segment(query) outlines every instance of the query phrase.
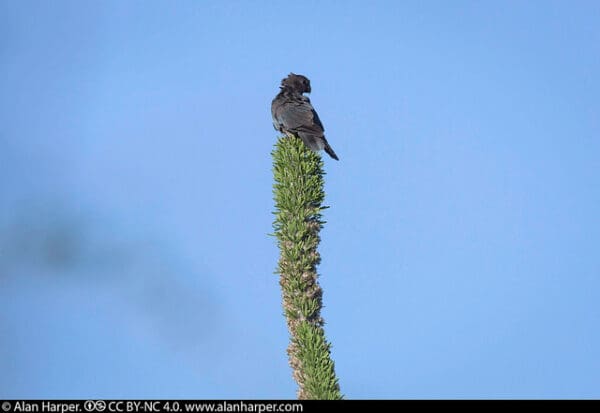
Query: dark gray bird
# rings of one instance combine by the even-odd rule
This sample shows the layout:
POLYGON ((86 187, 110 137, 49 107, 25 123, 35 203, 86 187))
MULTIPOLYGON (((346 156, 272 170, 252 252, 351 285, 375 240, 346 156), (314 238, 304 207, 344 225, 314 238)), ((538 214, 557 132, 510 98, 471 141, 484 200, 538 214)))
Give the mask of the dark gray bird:
POLYGON ((309 79, 302 75, 291 73, 281 81, 280 91, 277 96, 273 99, 271 108, 274 128, 279 131, 289 136, 292 135, 298 137, 311 149, 315 151, 324 150, 331 157, 336 160, 340 160, 328 143, 324 135, 324 128, 308 97, 304 96, 303 93, 311 93, 311 88, 309 79))

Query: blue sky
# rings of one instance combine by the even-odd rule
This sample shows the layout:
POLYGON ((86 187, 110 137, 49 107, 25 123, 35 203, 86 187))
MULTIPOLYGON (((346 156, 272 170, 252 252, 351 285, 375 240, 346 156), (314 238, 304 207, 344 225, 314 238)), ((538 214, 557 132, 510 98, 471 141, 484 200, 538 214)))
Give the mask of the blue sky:
POLYGON ((277 248, 271 233, 273 203, 270 153, 277 136, 271 125, 270 106, 281 79, 291 71, 309 76, 313 89, 311 97, 341 162, 325 159, 327 204, 321 249, 326 328, 343 393, 349 398, 448 398, 600 397, 600 224, 597 213, 600 202, 600 4, 595 1, 398 2, 307 1, 297 2, 175 1, 0 1, 0 295, 0 398, 294 398, 296 389, 286 358, 287 335, 276 274, 277 248))

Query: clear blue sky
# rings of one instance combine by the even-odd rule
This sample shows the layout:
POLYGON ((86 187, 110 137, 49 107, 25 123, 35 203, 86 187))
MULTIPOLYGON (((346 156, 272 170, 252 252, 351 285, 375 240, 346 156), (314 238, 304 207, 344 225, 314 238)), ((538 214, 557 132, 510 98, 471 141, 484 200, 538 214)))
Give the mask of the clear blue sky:
POLYGON ((328 211, 321 246, 326 327, 343 393, 349 398, 600 397, 600 3, 596 1, 378 1, 269 1, 2 1, 0 8, 0 397, 29 398, 294 398, 295 390, 285 351, 288 340, 275 270, 278 252, 272 236, 271 151, 277 136, 271 125, 270 103, 282 78, 292 71, 310 77, 314 89, 311 97, 341 162, 325 159, 328 211))

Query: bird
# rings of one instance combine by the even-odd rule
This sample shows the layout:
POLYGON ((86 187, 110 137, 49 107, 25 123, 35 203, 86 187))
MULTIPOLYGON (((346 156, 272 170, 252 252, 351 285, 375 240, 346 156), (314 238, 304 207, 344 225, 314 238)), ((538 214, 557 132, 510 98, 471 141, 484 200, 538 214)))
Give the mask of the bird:
POLYGON ((298 137, 313 151, 325 150, 328 155, 335 160, 340 160, 329 144, 324 134, 324 128, 320 119, 317 113, 313 107, 308 97, 304 96, 304 93, 311 93, 311 87, 310 81, 307 77, 298 74, 291 73, 281 81, 280 91, 272 101, 271 110, 273 121, 273 125, 276 130, 288 136, 294 136, 298 137))

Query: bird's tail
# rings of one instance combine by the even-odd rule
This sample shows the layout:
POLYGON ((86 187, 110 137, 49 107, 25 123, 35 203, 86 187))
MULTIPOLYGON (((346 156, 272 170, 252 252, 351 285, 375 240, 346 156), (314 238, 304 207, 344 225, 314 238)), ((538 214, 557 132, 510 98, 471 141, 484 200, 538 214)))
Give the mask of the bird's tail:
POLYGON ((332 158, 339 161, 339 158, 331 147, 325 139, 324 146, 324 151, 332 158))

